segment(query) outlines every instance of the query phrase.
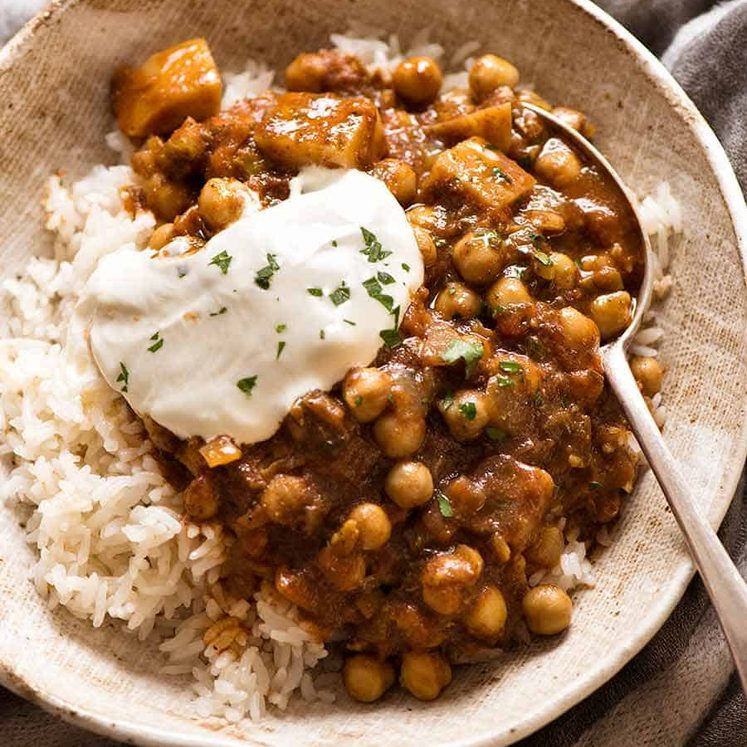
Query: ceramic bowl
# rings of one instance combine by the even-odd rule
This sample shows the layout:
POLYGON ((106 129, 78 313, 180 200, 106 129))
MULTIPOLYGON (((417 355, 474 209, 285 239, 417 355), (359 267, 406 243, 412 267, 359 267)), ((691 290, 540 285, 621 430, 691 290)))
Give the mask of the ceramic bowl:
MULTIPOLYGON (((142 60, 153 51, 194 35, 206 36, 222 70, 239 69, 250 55, 281 68, 298 52, 326 45, 329 35, 356 22, 398 33, 404 41, 426 25, 450 53, 469 39, 512 60, 546 98, 589 112, 598 129, 597 143, 635 191, 646 194, 665 178, 684 207, 685 234, 674 246, 671 270, 676 285, 665 306, 663 358, 666 362, 665 397, 670 416, 664 434, 696 498, 718 525, 733 495, 747 451, 747 357, 744 252, 747 221, 744 200, 721 146, 698 112, 661 65, 623 29, 590 3, 580 0, 488 0, 458 3, 441 0, 209 0, 63 0, 32 22, 0 54, 0 274, 15 273, 31 254, 49 250, 38 207, 43 181, 56 168, 78 176, 97 162, 112 160, 103 139, 112 126, 108 96, 111 71, 121 62, 142 60)), ((155 649, 112 627, 95 630, 61 610, 50 613, 27 577, 35 556, 10 510, 0 508, 0 682, 83 727, 137 744, 218 746, 312 744, 403 745, 502 745, 529 734, 579 701, 617 672, 656 632, 681 596, 693 570, 677 528, 650 473, 640 483, 619 524, 615 543, 595 560, 596 588, 578 594, 574 622, 563 639, 539 642, 490 663, 461 668, 443 698, 426 705, 395 691, 373 707, 354 703, 342 695, 334 705, 298 705, 259 724, 228 725, 193 718, 188 680, 159 676, 155 649)))

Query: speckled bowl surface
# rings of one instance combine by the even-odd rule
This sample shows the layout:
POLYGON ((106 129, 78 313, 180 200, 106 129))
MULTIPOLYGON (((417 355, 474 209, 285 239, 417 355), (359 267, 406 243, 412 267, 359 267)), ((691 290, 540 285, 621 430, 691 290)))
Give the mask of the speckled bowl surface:
MULTIPOLYGON (((30 255, 48 250, 39 207, 43 180, 56 168, 78 176, 96 162, 111 161, 102 137, 112 126, 108 97, 109 76, 119 62, 140 60, 158 49, 194 35, 206 36, 222 69, 240 68, 249 55, 282 67, 299 51, 323 46, 331 33, 357 22, 398 33, 405 41, 426 24, 450 52, 471 38, 512 60, 548 99, 588 111, 598 128, 597 142, 634 190, 644 194, 665 178, 684 207, 685 235, 675 243, 672 268, 676 286, 666 305, 664 355, 669 369, 664 389, 670 417, 664 434, 696 496, 715 525, 721 520, 733 495, 747 452, 747 324, 744 258, 747 224, 744 200, 722 149, 705 122, 659 63, 619 26, 586 0, 476 0, 467 4, 435 0, 209 0, 62 0, 24 29, 0 55, 0 274, 16 272, 30 255)), ((578 594, 574 623, 563 639, 540 642, 487 664, 461 668, 442 699, 425 705, 394 691, 374 707, 353 703, 343 696, 334 705, 297 705, 258 724, 229 725, 192 718, 189 681, 157 675, 160 662, 153 649, 112 627, 94 630, 60 610, 50 614, 27 577, 35 556, 10 510, 0 507, 0 683, 89 729, 138 744, 198 746, 321 744, 396 745, 505 745, 535 730, 589 694, 622 667, 660 627, 680 597, 692 573, 692 565, 662 496, 649 473, 640 483, 621 520, 614 545, 595 560, 597 587, 578 594)))

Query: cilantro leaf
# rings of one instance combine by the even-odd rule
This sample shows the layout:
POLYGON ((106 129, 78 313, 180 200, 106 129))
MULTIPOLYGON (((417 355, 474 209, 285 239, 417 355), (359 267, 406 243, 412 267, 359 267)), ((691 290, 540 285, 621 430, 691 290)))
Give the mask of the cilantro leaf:
POLYGON ((448 497, 441 491, 437 490, 435 493, 435 497, 441 514, 444 518, 450 518, 454 516, 454 512, 453 507, 448 497))
POLYGON ((472 342, 461 339, 456 339, 451 342, 446 350, 441 356, 444 363, 452 364, 461 359, 465 362, 467 377, 471 374, 475 366, 484 354, 484 345, 480 342, 472 342))
POLYGON ((477 412, 476 404, 473 402, 467 402, 459 405, 459 411, 467 420, 471 421, 475 419, 477 412))
POLYGON ((504 440, 508 436, 505 432, 498 428, 493 426, 488 426, 486 429, 486 433, 489 438, 494 441, 499 442, 504 440))
POLYGON ((330 300, 337 306, 341 305, 350 299, 350 289, 343 280, 340 286, 333 291, 329 296, 330 300))
POLYGON ((402 340, 399 330, 396 327, 391 329, 382 330, 378 333, 387 347, 391 349, 395 348, 401 344, 402 340))
POLYGON ((129 377, 130 373, 129 371, 123 362, 120 362, 120 373, 116 380, 117 383, 122 383, 121 392, 128 392, 129 377))
POLYGON ((255 284, 259 287, 265 290, 270 289, 271 280, 275 272, 279 270, 279 266, 276 259, 276 255, 267 252, 267 265, 258 270, 255 276, 255 284))
POLYGON ((150 352, 154 353, 158 351, 163 346, 164 342, 163 338, 160 337, 160 332, 156 332, 155 334, 150 337, 150 340, 155 342, 147 348, 150 352))
POLYGON ((362 283, 368 294, 372 298, 376 300, 380 303, 390 312, 392 312, 394 300, 391 296, 384 294, 381 285, 376 277, 372 277, 362 283))
POLYGON ((256 384, 258 377, 255 375, 247 377, 241 379, 236 382, 238 389, 248 396, 251 396, 252 391, 256 384))
POLYGON ((230 255, 224 250, 218 254, 213 257, 209 263, 209 265, 214 265, 218 267, 224 275, 227 274, 230 264, 232 260, 232 256, 230 255))
POLYGON ((360 229, 363 237, 365 248, 360 252, 368 257, 368 261, 372 263, 380 261, 391 255, 392 251, 384 251, 381 244, 375 235, 366 228, 361 226, 360 229))
POLYGON ((322 289, 318 287, 310 287, 312 288, 307 288, 307 290, 308 294, 316 297, 320 297, 324 294, 323 293, 322 289))

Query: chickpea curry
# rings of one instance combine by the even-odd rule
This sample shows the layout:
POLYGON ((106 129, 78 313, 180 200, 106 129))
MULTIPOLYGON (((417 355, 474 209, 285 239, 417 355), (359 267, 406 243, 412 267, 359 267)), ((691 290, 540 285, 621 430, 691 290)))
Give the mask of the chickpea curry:
MULTIPOLYGON (((558 564, 569 527, 591 543, 600 527, 614 520, 637 475, 625 418, 605 384, 598 347, 628 326, 645 259, 633 217, 614 186, 558 134, 550 131, 526 103, 552 109, 538 94, 520 86, 517 68, 489 53, 473 61, 467 89, 442 90, 442 72, 433 58, 404 59, 393 72, 368 70, 355 56, 333 49, 301 54, 285 69, 285 91, 271 90, 220 111, 221 79, 204 40, 191 40, 114 76, 113 103, 120 128, 139 144, 131 163, 140 182, 130 193, 132 208, 150 208, 160 221, 149 243, 156 250, 183 236, 195 252, 238 217, 247 189, 269 207, 289 197, 289 183, 301 167, 312 165, 364 171, 382 180, 406 212, 425 266, 425 280, 369 367, 353 368, 332 391, 311 391, 294 403, 275 435, 261 443, 239 444, 229 437, 180 439, 148 418, 144 420, 168 478, 184 491, 185 512, 193 521, 220 520, 235 538, 224 572, 226 587, 246 599, 261 586, 297 605, 302 624, 324 641, 338 641, 346 656, 342 677, 352 698, 375 702, 399 677, 400 684, 420 700, 435 699, 451 679, 451 666, 534 634, 557 635, 571 623, 572 601, 557 584, 530 585, 528 579, 558 564)), ((632 365, 644 393, 651 398, 660 388, 662 371, 655 359, 637 359, 632 365)), ((555 106, 554 114, 589 137, 593 129, 581 112, 555 106)))

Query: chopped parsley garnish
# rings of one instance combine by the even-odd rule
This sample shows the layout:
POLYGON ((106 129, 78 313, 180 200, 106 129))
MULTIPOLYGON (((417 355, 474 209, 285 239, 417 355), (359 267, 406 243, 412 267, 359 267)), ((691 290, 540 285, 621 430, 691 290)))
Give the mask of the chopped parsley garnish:
POLYGON ((255 276, 255 284, 265 290, 270 289, 271 280, 275 272, 279 270, 279 266, 276 259, 276 255, 267 252, 267 265, 258 270, 255 276))
POLYGON ((454 401, 453 392, 447 392, 447 393, 441 402, 444 411, 448 410, 453 405, 454 401))
POLYGON ((390 312, 392 312, 394 300, 391 296, 384 294, 380 283, 376 277, 372 277, 362 283, 369 296, 379 302, 390 312))
POLYGON ((484 345, 480 342, 471 342, 460 339, 456 339, 451 342, 446 350, 441 356, 443 361, 448 364, 452 364, 461 359, 466 363, 466 374, 469 376, 477 363, 483 355, 484 351, 484 345))
POLYGON ((505 432, 498 428, 493 426, 486 427, 486 433, 489 438, 494 441, 499 442, 505 439, 507 435, 505 432))
POLYGON ((338 244, 337 240, 332 240, 331 242, 331 246, 336 248, 338 245, 338 244))
POLYGON ((534 256, 537 260, 541 264, 546 267, 551 267, 553 263, 549 255, 544 252, 540 251, 535 251, 534 256))
POLYGON ((411 268, 409 264, 405 263, 402 263, 401 266, 406 272, 410 272, 411 268))
POLYGON ((501 361, 499 364, 499 370, 509 373, 520 373, 523 369, 522 365, 514 361, 501 361))
POLYGON ((312 288, 307 288, 307 290, 308 294, 317 297, 322 297, 323 293, 322 289, 318 287, 310 287, 312 288))
POLYGON ((157 332, 149 338, 152 341, 154 341, 152 345, 147 348, 149 352, 155 353, 163 346, 164 342, 163 338, 160 337, 160 332, 157 332))
POLYGON ((350 299, 350 289, 343 280, 340 286, 333 291, 329 296, 330 300, 337 306, 341 305, 350 299))
POLYGON ((216 312, 211 312, 208 316, 213 317, 225 314, 227 311, 227 307, 223 306, 216 312))
POLYGON ((477 412, 476 404, 473 402, 468 402, 459 405, 459 411, 466 419, 471 421, 475 419, 477 412))
POLYGON ((228 273, 229 266, 232 260, 232 256, 230 255, 224 250, 212 258, 209 265, 216 265, 221 271, 224 275, 228 273))
POLYGON ((319 334, 319 338, 322 340, 324 340, 326 336, 325 330, 324 329, 320 329, 319 334))
POLYGON ((602 485, 598 482, 596 481, 593 481, 589 482, 589 488, 596 490, 601 489, 602 485))
POLYGON ((437 490, 435 493, 435 497, 441 514, 444 518, 450 518, 454 516, 454 512, 453 507, 448 497, 441 491, 437 490))
POLYGON ((383 285, 391 284, 395 282, 395 278, 388 273, 384 272, 378 272, 377 277, 378 281, 383 285))
POLYGON ((496 381, 497 385, 501 387, 513 387, 516 383, 511 379, 504 376, 497 376, 496 381))
POLYGON ((241 379, 236 382, 238 389, 248 396, 251 396, 252 391, 256 385, 257 379, 257 375, 246 377, 241 379))
POLYGON ((506 182, 507 184, 511 184, 513 181, 511 177, 502 169, 499 167, 493 167, 492 170, 493 175, 500 181, 506 182))
POLYGON ((129 376, 129 371, 123 362, 120 362, 120 373, 116 380, 117 383, 122 383, 121 392, 128 392, 129 376))
POLYGON ((353 321, 348 319, 343 319, 343 321, 347 324, 351 326, 356 326, 356 322, 353 321))
POLYGON ((396 348, 402 341, 402 339, 398 329, 395 327, 391 329, 382 330, 378 333, 388 348, 396 348))
POLYGON ((282 341, 278 341, 277 348, 276 359, 277 361, 280 357, 283 351, 286 346, 286 342, 281 340, 282 341))
POLYGON ((287 330, 287 325, 283 323, 280 324, 276 325, 275 329, 276 333, 280 334, 287 330))
POLYGON ((359 395, 355 397, 354 402, 354 406, 356 407, 360 407, 363 403, 363 397, 359 395))
POLYGON ((521 279, 526 271, 528 267, 517 265, 511 265, 504 270, 504 276, 510 278, 516 278, 521 279))
POLYGON ((364 227, 361 226, 361 231, 365 246, 365 248, 360 252, 368 257, 368 261, 372 263, 380 261, 391 255, 391 251, 384 251, 381 244, 373 233, 364 227))

